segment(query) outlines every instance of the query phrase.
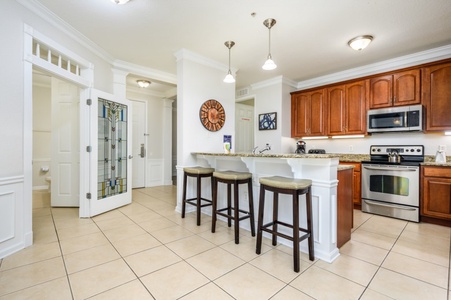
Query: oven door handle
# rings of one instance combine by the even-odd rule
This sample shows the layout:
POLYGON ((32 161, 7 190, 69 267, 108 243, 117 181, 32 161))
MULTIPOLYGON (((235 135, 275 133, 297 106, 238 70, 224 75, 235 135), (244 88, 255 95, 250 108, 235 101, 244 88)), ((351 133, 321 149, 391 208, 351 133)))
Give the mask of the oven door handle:
POLYGON ((374 167, 364 166, 363 168, 370 170, 375 170, 392 171, 403 171, 414 172, 418 170, 417 168, 401 168, 383 167, 374 167))
POLYGON ((397 205, 389 204, 385 204, 368 200, 363 200, 368 204, 378 206, 386 207, 391 208, 396 208, 410 211, 414 211, 417 209, 415 208, 411 208, 397 205))

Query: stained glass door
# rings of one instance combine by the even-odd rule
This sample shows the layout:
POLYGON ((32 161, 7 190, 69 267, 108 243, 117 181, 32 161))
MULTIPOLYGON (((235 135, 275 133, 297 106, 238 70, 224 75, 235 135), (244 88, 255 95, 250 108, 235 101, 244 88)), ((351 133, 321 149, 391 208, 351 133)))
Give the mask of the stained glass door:
POLYGON ((125 99, 119 99, 113 95, 93 90, 91 94, 89 105, 90 134, 89 165, 89 194, 87 202, 89 205, 89 216, 93 216, 116 208, 131 203, 131 165, 131 144, 131 105, 129 101, 125 99))

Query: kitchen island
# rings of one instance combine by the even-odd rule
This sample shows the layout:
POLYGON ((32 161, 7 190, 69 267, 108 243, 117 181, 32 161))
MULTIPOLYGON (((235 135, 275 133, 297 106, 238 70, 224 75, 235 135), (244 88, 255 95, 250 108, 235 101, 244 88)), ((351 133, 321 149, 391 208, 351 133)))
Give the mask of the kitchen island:
MULTIPOLYGON (((210 167, 220 171, 229 170, 253 173, 253 190, 255 214, 258 210, 259 178, 270 176, 282 176, 296 178, 312 179, 313 219, 313 224, 315 247, 315 257, 330 263, 340 255, 337 246, 337 172, 339 164, 339 155, 331 154, 267 154, 233 153, 229 154, 219 153, 207 153, 197 152, 192 154, 199 166, 210 167)), ((291 197, 281 194, 279 205, 279 220, 291 223, 292 214, 291 207, 291 197)), ((225 202, 225 187, 220 186, 218 192, 218 203, 225 202)), ((244 189, 240 191, 240 201, 247 202, 247 193, 244 189)), ((207 195, 211 195, 209 184, 202 184, 202 190, 207 195)), ((183 166, 177 166, 179 185, 183 174, 183 166)), ((269 219, 272 213, 271 209, 265 209, 265 222, 269 219)), ((177 211, 181 211, 181 193, 178 193, 177 211)), ((307 252, 307 241, 302 241, 300 250, 307 252)), ((305 201, 301 201, 301 216, 305 216, 305 201)), ((291 242, 280 238, 279 242, 291 246, 291 242)), ((211 208, 205 208, 204 213, 211 214, 211 208)), ((302 217, 301 226, 306 226, 306 220, 302 217)), ((244 222, 242 227, 249 230, 249 225, 244 222)), ((272 193, 267 193, 268 200, 272 199, 272 193)), ((190 186, 189 191, 194 192, 194 186, 190 186)))

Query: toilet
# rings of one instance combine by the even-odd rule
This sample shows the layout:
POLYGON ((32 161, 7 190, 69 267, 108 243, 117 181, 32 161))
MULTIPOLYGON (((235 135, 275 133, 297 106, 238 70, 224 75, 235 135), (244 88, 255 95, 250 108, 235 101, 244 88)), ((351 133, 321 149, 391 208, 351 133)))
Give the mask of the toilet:
POLYGON ((48 191, 51 192, 51 177, 49 176, 45 178, 45 180, 48 184, 48 191))

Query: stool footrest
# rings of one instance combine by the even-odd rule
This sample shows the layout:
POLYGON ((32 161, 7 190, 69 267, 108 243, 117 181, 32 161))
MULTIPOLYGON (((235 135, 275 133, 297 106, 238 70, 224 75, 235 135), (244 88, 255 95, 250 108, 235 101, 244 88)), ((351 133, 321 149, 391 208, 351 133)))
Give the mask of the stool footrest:
MULTIPOLYGON (((278 221, 276 222, 272 222, 262 225, 261 230, 275 235, 279 236, 288 240, 292 241, 294 240, 292 236, 289 236, 280 232, 267 228, 273 226, 276 224, 284 226, 293 229, 293 225, 278 221)), ((299 231, 304 232, 304 234, 299 236, 299 240, 300 242, 310 237, 310 233, 305 229, 303 228, 299 228, 299 231)))
MULTIPOLYGON (((233 220, 234 218, 234 216, 229 215, 225 213, 222 213, 222 211, 224 211, 228 210, 228 208, 224 208, 222 209, 216 210, 216 214, 233 220)), ((251 217, 251 214, 247 211, 241 210, 240 208, 239 212, 245 214, 245 216, 239 217, 238 220, 240 221, 251 217)), ((231 210, 234 210, 234 208, 231 208, 231 210)))
MULTIPOLYGON (((200 207, 211 206, 212 204, 212 200, 207 199, 203 198, 201 198, 201 201, 208 202, 206 203, 201 204, 203 203, 201 203, 200 207)), ((189 199, 186 199, 185 202, 192 205, 197 206, 197 198, 193 198, 189 199)))

